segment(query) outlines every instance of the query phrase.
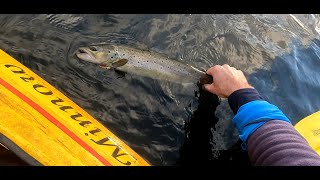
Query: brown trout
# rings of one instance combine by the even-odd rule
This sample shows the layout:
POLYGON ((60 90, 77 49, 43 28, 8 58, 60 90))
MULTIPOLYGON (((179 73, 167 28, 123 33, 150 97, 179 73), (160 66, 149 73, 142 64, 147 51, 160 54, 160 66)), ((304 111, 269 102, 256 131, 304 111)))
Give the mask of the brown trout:
POLYGON ((76 55, 79 59, 101 65, 99 66, 108 69, 113 68, 117 70, 121 71, 155 79, 168 81, 178 83, 189 83, 212 84, 212 76, 206 74, 205 72, 198 69, 191 65, 180 62, 180 61, 169 58, 163 54, 155 52, 134 48, 128 46, 122 45, 93 45, 86 47, 81 47, 76 51, 76 55))

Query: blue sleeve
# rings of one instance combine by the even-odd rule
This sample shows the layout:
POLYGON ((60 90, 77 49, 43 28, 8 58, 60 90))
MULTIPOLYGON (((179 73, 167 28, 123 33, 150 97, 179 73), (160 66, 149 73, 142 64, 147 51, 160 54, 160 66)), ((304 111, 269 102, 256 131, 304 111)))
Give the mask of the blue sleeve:
POLYGON ((243 89, 236 91, 230 95, 228 99, 230 106, 235 108, 236 114, 232 121, 238 130, 240 139, 243 141, 242 148, 246 150, 246 143, 249 136, 257 129, 263 125, 267 122, 271 120, 280 120, 285 121, 291 124, 290 120, 288 119, 278 107, 274 105, 269 103, 263 99, 255 89, 243 89))

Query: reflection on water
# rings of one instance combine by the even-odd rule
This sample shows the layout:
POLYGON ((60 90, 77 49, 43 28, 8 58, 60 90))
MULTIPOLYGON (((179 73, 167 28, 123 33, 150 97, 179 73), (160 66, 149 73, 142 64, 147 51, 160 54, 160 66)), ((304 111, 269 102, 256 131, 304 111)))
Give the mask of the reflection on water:
POLYGON ((317 95, 319 84, 317 69, 319 61, 319 15, 205 15, 165 15, 141 15, 128 14, 108 15, 39 14, 35 15, 0 15, 0 47, 50 83, 92 115, 153 165, 165 165, 184 164, 187 160, 200 161, 207 159, 211 162, 230 161, 237 159, 246 164, 247 158, 238 145, 238 134, 231 122, 233 115, 225 99, 218 101, 216 96, 200 91, 196 84, 187 86, 145 78, 129 74, 123 76, 113 71, 108 71, 91 64, 79 62, 73 53, 79 46, 103 42, 124 44, 163 53, 182 62, 195 64, 199 68, 206 69, 216 64, 228 64, 244 71, 251 83, 271 102, 279 106, 294 123, 319 109, 320 101, 317 95), (192 156, 192 151, 203 152, 199 158, 192 156))
POLYGON ((318 94, 320 91, 320 76, 318 68, 320 65, 319 47, 320 41, 314 39, 308 47, 301 47, 297 44, 293 48, 292 52, 275 58, 270 70, 260 70, 250 75, 250 81, 267 100, 277 105, 286 113, 294 125, 303 118, 319 110, 320 104, 320 98, 318 94), (260 81, 263 76, 267 80, 260 81))

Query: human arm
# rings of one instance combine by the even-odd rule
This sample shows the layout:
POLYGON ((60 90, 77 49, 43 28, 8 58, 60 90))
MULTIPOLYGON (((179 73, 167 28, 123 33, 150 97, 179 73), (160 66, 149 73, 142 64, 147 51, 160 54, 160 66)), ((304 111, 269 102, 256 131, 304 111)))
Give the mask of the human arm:
POLYGON ((243 142, 243 148, 247 150, 252 164, 257 166, 262 165, 275 165, 282 166, 305 165, 320 165, 320 158, 316 152, 311 148, 307 142, 295 129, 288 118, 283 113, 279 108, 269 103, 265 100, 260 95, 247 81, 242 71, 236 69, 227 65, 221 66, 217 65, 207 70, 207 73, 213 76, 213 83, 204 85, 205 89, 221 97, 228 98, 229 105, 235 114, 233 121, 239 132, 240 138, 243 142))

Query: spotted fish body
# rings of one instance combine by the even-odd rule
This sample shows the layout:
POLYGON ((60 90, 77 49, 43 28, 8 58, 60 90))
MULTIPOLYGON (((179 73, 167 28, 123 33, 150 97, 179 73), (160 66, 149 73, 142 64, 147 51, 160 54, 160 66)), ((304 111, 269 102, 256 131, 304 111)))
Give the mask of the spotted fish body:
POLYGON ((195 83, 199 81, 199 80, 203 80, 207 83, 212 83, 212 78, 204 72, 197 69, 192 66, 173 59, 169 58, 162 54, 130 47, 122 45, 96 45, 98 46, 81 47, 76 54, 80 59, 109 67, 113 67, 118 70, 125 72, 155 79, 169 81, 179 83, 195 83), (122 65, 117 65, 120 63, 122 65))

